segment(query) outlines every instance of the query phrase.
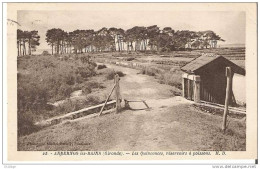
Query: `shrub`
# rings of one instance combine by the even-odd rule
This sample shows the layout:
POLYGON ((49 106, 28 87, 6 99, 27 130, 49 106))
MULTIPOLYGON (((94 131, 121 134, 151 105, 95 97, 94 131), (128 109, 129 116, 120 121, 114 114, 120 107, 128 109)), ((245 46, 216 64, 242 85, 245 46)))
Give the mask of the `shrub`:
POLYGON ((119 77, 122 77, 126 75, 124 73, 120 71, 117 71, 114 73, 119 75, 119 77))
POLYGON ((18 111, 18 136, 26 135, 31 133, 34 132, 38 131, 41 128, 39 127, 34 125, 34 121, 33 119, 34 115, 30 112, 22 113, 18 111))
POLYGON ((100 101, 98 97, 94 96, 87 96, 86 101, 85 99, 85 104, 91 105, 95 105, 100 103, 100 101))
POLYGON ((82 63, 89 63, 90 61, 90 56, 88 55, 86 56, 81 56, 80 59, 82 63))
POLYGON ((36 126, 34 124, 35 119, 40 118, 37 116, 40 116, 42 112, 43 114, 45 109, 47 109, 47 102, 48 94, 45 88, 43 86, 43 88, 36 84, 35 83, 26 81, 26 83, 24 84, 20 84, 22 83, 18 81, 18 90, 17 99, 18 105, 17 103, 18 109, 18 136, 23 135, 29 134, 32 132, 38 131, 39 128, 36 126))
POLYGON ((83 83, 81 88, 85 94, 91 93, 92 89, 100 89, 105 88, 102 84, 95 81, 88 81, 84 83, 84 85, 83 83))
POLYGON ((181 74, 176 72, 177 73, 168 72, 164 72, 157 75, 158 80, 159 78, 160 83, 166 84, 169 85, 174 86, 179 89, 182 89, 182 78, 181 74))
POLYGON ((141 73, 144 74, 151 76, 156 76, 157 80, 158 78, 160 83, 169 85, 174 86, 179 89, 182 89, 182 79, 181 73, 180 71, 175 69, 176 70, 168 71, 164 71, 155 67, 146 67, 141 70, 141 73))
POLYGON ((47 51, 45 49, 42 53, 42 55, 49 55, 51 54, 47 51))
POLYGON ((114 71, 109 71, 106 76, 107 79, 110 80, 114 79, 115 75, 118 74, 120 78, 121 77, 125 76, 126 75, 122 72, 120 71, 116 71, 112 70, 114 71))
POLYGON ((67 74, 64 78, 66 84, 70 85, 74 85, 75 83, 75 78, 72 72, 69 74, 67 74))
POLYGON ((136 58, 130 57, 125 60, 130 61, 131 61, 135 59, 136 58))
POLYGON ((115 73, 114 71, 110 71, 112 72, 108 72, 108 74, 106 76, 107 79, 110 80, 114 79, 115 73))
POLYGON ((74 90, 74 89, 71 85, 67 84, 62 84, 59 88, 58 93, 62 93, 63 96, 67 97, 71 96, 70 95, 74 90))
POLYGON ((92 76, 96 74, 95 73, 93 70, 94 70, 94 66, 90 66, 92 65, 88 66, 82 66, 77 68, 76 73, 77 74, 81 74, 79 75, 83 78, 87 78, 92 76))
POLYGON ((161 70, 157 68, 153 67, 148 68, 147 66, 145 69, 144 67, 141 71, 142 74, 145 74, 150 76, 154 76, 159 73, 161 72, 161 70))
POLYGON ((99 65, 98 64, 97 69, 103 69, 108 67, 105 65, 99 65))
POLYGON ((66 61, 70 58, 68 57, 70 56, 66 55, 62 58, 66 61))
POLYGON ((29 82, 26 84, 22 86, 22 84, 18 82, 18 92, 17 96, 18 106, 18 110, 21 112, 33 111, 37 112, 45 108, 47 102, 48 96, 47 90, 43 87, 41 87, 35 83, 31 82, 29 82))
POLYGON ((53 56, 57 58, 60 57, 60 54, 55 53, 53 56))
MULTIPOLYGON (((34 122, 39 120, 39 119, 51 117, 55 115, 60 111, 50 111, 49 106, 46 102, 53 102, 58 100, 62 100, 68 98, 72 92, 79 88, 79 84, 84 83, 86 80, 88 78, 95 75, 95 63, 91 62, 83 64, 80 60, 71 60, 65 61, 60 60, 56 57, 51 56, 47 55, 43 55, 38 57, 22 57, 18 59, 18 68, 19 74, 17 74, 17 80, 18 86, 17 90, 18 114, 18 134, 21 135, 28 134, 37 130, 37 127, 34 126, 34 122)), ((94 83, 89 86, 94 86, 94 83)))
POLYGON ((89 85, 85 85, 82 87, 82 91, 84 94, 88 94, 92 92, 91 87, 89 85))
POLYGON ((90 95, 88 95, 85 100, 69 101, 68 100, 66 104, 62 104, 57 107, 54 111, 53 111, 49 113, 53 114, 57 115, 71 112, 75 111, 91 106, 95 105, 100 103, 100 101, 98 97, 90 95))

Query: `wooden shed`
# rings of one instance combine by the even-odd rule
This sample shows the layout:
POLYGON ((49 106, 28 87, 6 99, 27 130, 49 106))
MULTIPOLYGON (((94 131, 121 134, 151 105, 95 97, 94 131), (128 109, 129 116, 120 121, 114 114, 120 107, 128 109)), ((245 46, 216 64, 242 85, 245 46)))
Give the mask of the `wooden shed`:
MULTIPOLYGON (((180 69, 185 72, 182 77, 182 85, 183 91, 182 95, 186 98, 193 101, 198 102, 203 101, 216 103, 220 104, 224 104, 225 100, 227 79, 226 76, 226 67, 230 67, 232 72, 232 78, 235 72, 236 73, 241 75, 245 75, 245 69, 235 64, 222 56, 218 56, 214 55, 205 54, 193 60, 180 69)), ((233 91, 231 89, 231 104, 235 102, 233 91)))

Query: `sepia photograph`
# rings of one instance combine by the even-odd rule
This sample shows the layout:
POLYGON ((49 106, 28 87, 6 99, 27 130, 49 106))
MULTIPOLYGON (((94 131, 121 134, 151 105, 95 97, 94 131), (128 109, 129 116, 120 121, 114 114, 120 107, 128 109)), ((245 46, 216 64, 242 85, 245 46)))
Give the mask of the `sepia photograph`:
MULTIPOLYGON (((183 152, 193 152, 193 156, 200 156, 215 155, 215 152, 237 152, 246 153, 254 150, 250 145, 256 147, 255 137, 249 140, 250 135, 257 134, 255 130, 247 130, 256 123, 256 106, 248 112, 248 96, 255 98, 248 90, 247 82, 254 74, 248 77, 249 71, 255 67, 247 64, 250 60, 256 63, 256 57, 257 53, 251 54, 254 41, 248 41, 247 37, 252 37, 248 32, 248 17, 257 11, 250 13, 242 8, 243 4, 191 4, 187 3, 179 4, 152 4, 150 8, 147 4, 137 3, 96 3, 84 3, 16 4, 9 4, 7 20, 8 40, 13 44, 9 49, 13 55, 7 54, 12 58, 16 72, 16 106, 16 111, 11 114, 17 119, 12 122, 12 135, 16 142, 11 143, 12 148, 18 152, 44 152, 48 154, 71 155, 83 152, 89 155, 98 155, 103 151, 115 155, 123 155, 127 152, 141 151, 146 155, 187 155, 183 152)), ((248 8, 256 9, 256 3, 248 3, 248 8)), ((256 83, 252 83, 251 91, 256 83)))

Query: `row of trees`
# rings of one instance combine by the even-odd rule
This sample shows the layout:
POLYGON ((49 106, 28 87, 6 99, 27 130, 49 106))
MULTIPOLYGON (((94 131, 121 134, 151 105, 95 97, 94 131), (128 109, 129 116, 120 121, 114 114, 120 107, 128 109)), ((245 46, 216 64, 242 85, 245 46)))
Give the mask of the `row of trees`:
POLYGON ((38 35, 38 31, 32 30, 34 31, 23 31, 19 29, 17 31, 17 40, 18 56, 27 55, 27 54, 30 55, 33 53, 31 52, 36 50, 36 47, 40 45, 39 40, 40 40, 40 36, 38 35))
MULTIPOLYGON (((57 28, 49 29, 46 34, 46 40, 52 49, 52 54, 72 53, 78 53, 98 51, 120 51, 125 50, 129 51, 148 50, 167 51, 178 50, 185 48, 207 48, 216 46, 217 41, 224 40, 213 31, 200 31, 198 32, 185 30, 181 31, 176 31, 169 27, 161 29, 156 25, 145 27, 136 26, 127 30, 124 30, 120 28, 103 28, 97 31, 91 30, 77 30, 70 32, 65 32, 64 30, 57 28)), ((39 46, 39 42, 40 36, 38 35, 38 31, 23 31, 19 29, 17 31, 17 38, 18 56, 27 54, 31 55, 32 51, 36 50, 36 47, 39 46)))
POLYGON ((79 53, 93 51, 120 51, 125 50, 129 51, 146 50, 149 48, 149 50, 165 51, 166 50, 178 50, 187 47, 186 45, 189 44, 187 48, 206 48, 211 47, 213 41, 215 43, 218 41, 223 39, 213 31, 203 31, 197 32, 185 30, 183 31, 175 31, 170 27, 166 27, 161 29, 156 25, 152 25, 154 26, 144 27, 136 26, 130 29, 126 30, 119 28, 103 28, 97 31, 91 30, 76 30, 72 32, 66 32, 61 29, 56 29, 56 28, 48 30, 46 34, 46 40, 52 48, 52 53, 70 53, 74 50, 74 53, 79 53))
POLYGON ((198 48, 206 48, 211 47, 211 42, 214 41, 215 42, 223 39, 214 32, 212 31, 200 31, 198 32, 185 30, 183 31, 175 31, 170 27, 166 27, 161 29, 156 25, 152 25, 154 26, 144 27, 136 26, 130 29, 126 30, 119 28, 103 28, 97 31, 91 30, 77 30, 70 32, 65 32, 64 30, 60 29, 53 28, 48 30, 46 34, 46 40, 52 49, 52 54, 57 53, 57 54, 68 53, 78 53, 98 51, 120 51, 125 50, 130 51, 144 50, 148 50, 166 51, 177 50, 185 48, 187 44, 191 45, 187 47, 198 48))
POLYGON ((112 32, 112 29, 109 30, 109 32, 102 29, 98 31, 90 30, 77 30, 70 32, 65 32, 64 30, 60 29, 53 28, 53 29, 48 30, 46 34, 46 39, 47 43, 51 46, 52 50, 52 54, 73 53, 71 52, 77 53, 81 53, 89 51, 98 51, 96 50, 102 51, 108 49, 115 50, 115 48, 113 49, 115 43, 114 41, 115 37, 117 34, 112 32))
MULTIPOLYGON (((178 50, 186 48, 205 48, 216 47, 217 41, 221 40, 224 41, 219 35, 212 31, 200 31, 198 32, 185 30, 181 31, 176 31, 169 27, 161 29, 156 25, 146 27, 136 26, 127 30, 124 30, 120 28, 103 28, 97 31, 91 30, 76 30, 71 32, 67 32, 58 28, 49 29, 46 34, 46 40, 52 49, 52 54, 72 53, 78 53, 100 51, 120 51, 124 50, 129 51, 144 51, 148 50, 167 51, 178 50)), ((40 37, 37 31, 23 31, 19 29, 17 31, 17 40, 18 56, 29 54, 30 56, 39 44, 40 37)))

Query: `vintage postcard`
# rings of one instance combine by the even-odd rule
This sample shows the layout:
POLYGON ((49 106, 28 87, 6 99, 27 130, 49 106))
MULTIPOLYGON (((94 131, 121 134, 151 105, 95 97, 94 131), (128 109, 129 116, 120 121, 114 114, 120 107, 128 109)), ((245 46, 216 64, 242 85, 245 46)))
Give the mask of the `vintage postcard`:
POLYGON ((173 163, 179 160, 249 160, 257 164, 257 3, 4 3, 6 16, 3 20, 6 27, 6 49, 7 71, 7 99, 4 104, 8 103, 3 125, 6 126, 6 162, 60 161, 64 162, 73 161, 79 162, 121 160, 161 160, 173 163))

